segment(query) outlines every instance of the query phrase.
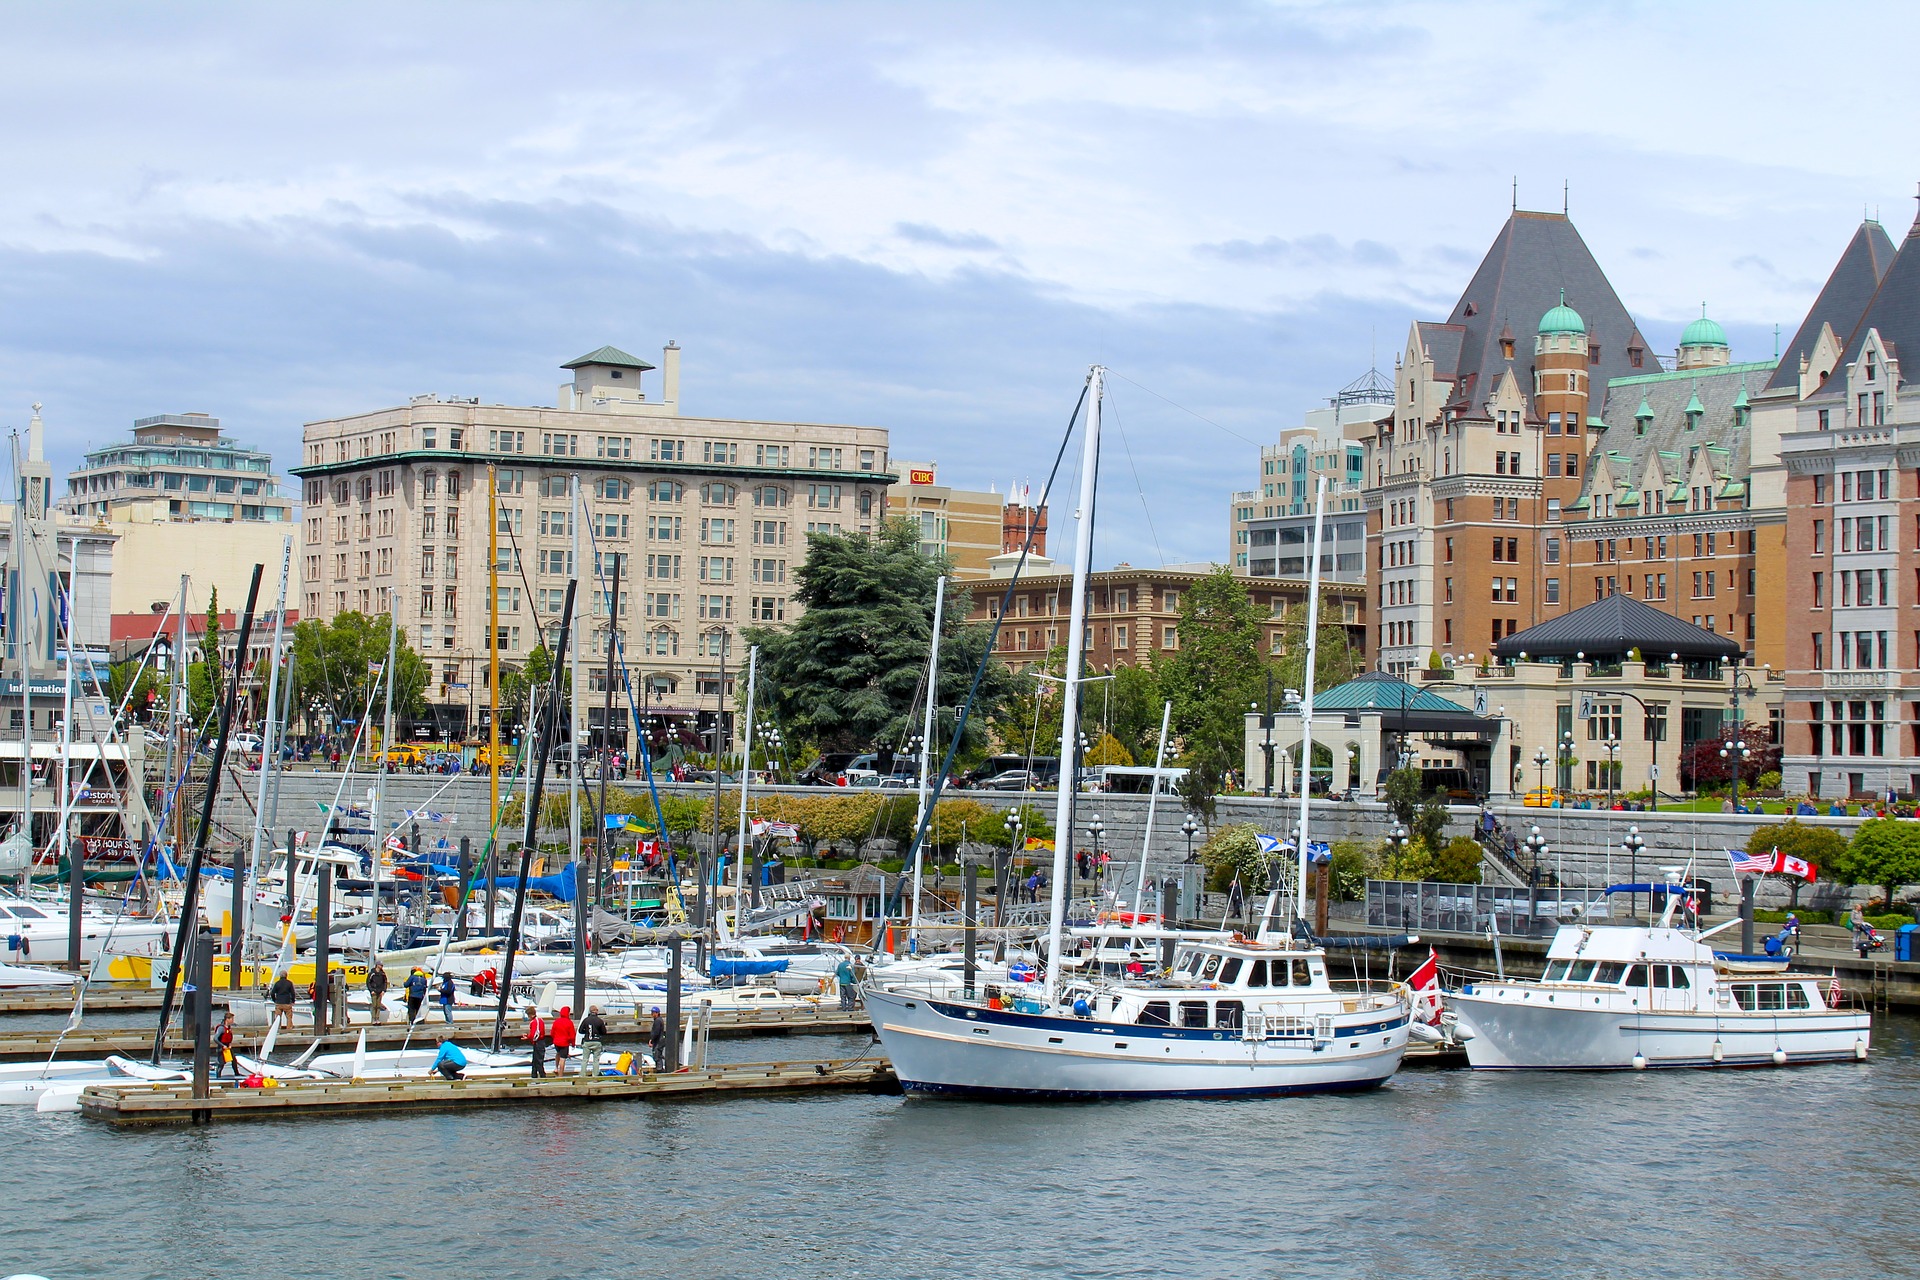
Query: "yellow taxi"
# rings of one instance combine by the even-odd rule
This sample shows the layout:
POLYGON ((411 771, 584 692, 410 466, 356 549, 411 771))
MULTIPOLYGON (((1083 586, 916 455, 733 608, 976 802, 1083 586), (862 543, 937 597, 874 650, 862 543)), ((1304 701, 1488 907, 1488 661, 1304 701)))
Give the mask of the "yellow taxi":
POLYGON ((1523 806, 1543 808, 1564 807, 1569 795, 1565 791, 1555 788, 1538 788, 1527 791, 1523 798, 1523 806))

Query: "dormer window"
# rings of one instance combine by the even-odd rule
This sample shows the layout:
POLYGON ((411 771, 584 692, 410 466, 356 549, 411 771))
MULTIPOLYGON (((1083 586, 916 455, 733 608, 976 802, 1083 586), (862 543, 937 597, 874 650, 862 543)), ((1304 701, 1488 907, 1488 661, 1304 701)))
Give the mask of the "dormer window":
POLYGON ((1864 379, 1872 382, 1876 377, 1877 367, 1874 353, 1870 351, 1866 353, 1864 379))

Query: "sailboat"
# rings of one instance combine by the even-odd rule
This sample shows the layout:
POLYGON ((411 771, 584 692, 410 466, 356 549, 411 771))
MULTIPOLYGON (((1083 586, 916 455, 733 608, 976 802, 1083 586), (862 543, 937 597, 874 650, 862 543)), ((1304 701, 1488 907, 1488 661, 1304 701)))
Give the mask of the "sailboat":
MULTIPOLYGON (((1368 1089, 1382 1084, 1398 1069, 1408 1041, 1412 998, 1400 983, 1330 983, 1324 950, 1293 938, 1276 882, 1257 937, 1180 938, 1167 971, 1147 980, 1069 979, 1066 964, 1049 964, 1043 982, 990 983, 956 993, 951 985, 879 979, 862 988, 868 1012, 904 1090, 910 1095, 1140 1098, 1144 1097, 1261 1095, 1368 1089)), ((1076 741, 1104 370, 1096 365, 1089 374, 1080 480, 1060 759, 1070 761, 1076 741)), ((1068 840, 1056 843, 1047 956, 1064 957, 1068 840)), ((1060 788, 1055 830, 1071 830, 1072 788, 1060 788)), ((1317 520, 1310 596, 1317 600, 1320 532, 1317 520)), ((1307 669, 1314 670, 1311 625, 1307 669)), ((1303 807, 1300 848, 1306 847, 1303 807)))

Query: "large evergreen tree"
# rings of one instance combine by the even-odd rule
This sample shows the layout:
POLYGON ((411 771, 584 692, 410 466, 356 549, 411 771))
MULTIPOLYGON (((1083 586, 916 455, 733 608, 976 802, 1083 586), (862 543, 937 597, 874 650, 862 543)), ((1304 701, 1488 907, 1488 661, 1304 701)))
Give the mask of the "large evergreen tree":
MULTIPOLYGON (((761 647, 759 705, 776 717, 791 737, 831 750, 859 750, 874 746, 899 746, 921 729, 917 697, 926 671, 935 587, 948 565, 921 552, 917 528, 904 521, 889 521, 877 534, 809 534, 807 558, 797 571, 797 599, 805 611, 787 628, 749 628, 745 640, 761 647)), ((971 593, 949 582, 945 608, 937 698, 943 748, 988 644, 989 627, 966 622, 971 593)), ((983 741, 988 718, 1012 688, 1011 676, 996 658, 991 658, 968 730, 969 746, 983 741)))

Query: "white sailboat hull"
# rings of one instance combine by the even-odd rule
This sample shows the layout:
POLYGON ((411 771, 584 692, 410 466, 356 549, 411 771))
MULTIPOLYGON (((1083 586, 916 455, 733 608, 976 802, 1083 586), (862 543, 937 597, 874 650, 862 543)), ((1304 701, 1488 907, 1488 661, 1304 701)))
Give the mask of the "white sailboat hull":
POLYGON ((1364 1090, 1382 1085, 1400 1066, 1409 1034, 1405 1007, 1337 1020, 1330 1036, 1303 1035, 1250 1041, 1231 1032, 1132 1025, 996 1010, 870 987, 863 991, 868 1011, 906 1093, 988 1096, 1139 1098, 1262 1095, 1364 1090))
POLYGON ((1864 1011, 1837 1010, 1783 1013, 1735 1011, 1712 1012, 1623 1010, 1558 1002, 1549 1005, 1537 990, 1528 1001, 1496 994, 1449 994, 1447 1002, 1471 1037, 1464 1042, 1469 1062, 1476 1069, 1630 1069, 1636 1067, 1679 1067, 1776 1065, 1775 1051, 1785 1054, 1784 1063, 1848 1060, 1864 1055, 1870 1044, 1870 1018, 1864 1011))

